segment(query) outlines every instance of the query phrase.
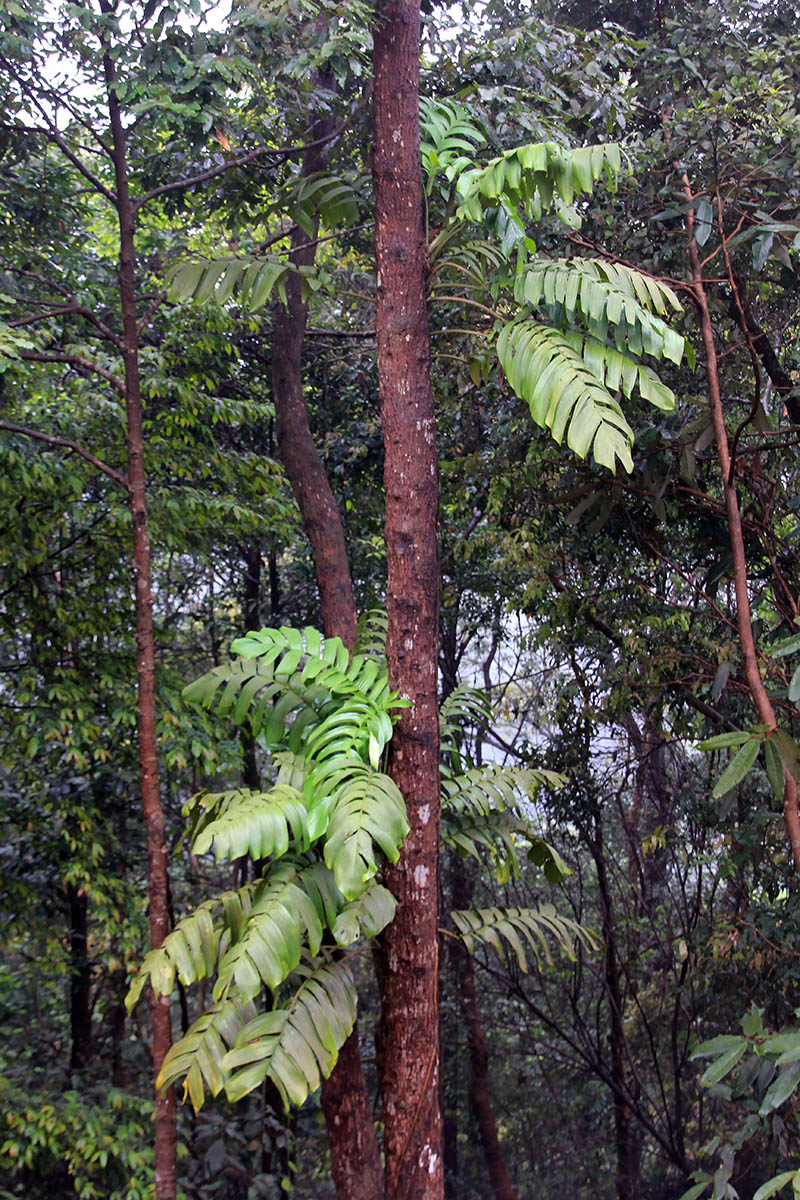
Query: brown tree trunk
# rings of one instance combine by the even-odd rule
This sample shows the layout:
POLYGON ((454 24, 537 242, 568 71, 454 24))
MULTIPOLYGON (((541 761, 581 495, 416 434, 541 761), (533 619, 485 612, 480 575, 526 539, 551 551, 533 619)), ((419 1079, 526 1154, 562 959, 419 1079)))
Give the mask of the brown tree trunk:
MULTIPOLYGON (((276 432, 280 455, 301 513, 305 530, 311 544, 325 632, 331 635, 334 630, 350 648, 355 643, 356 613, 341 516, 311 433, 303 392, 301 360, 307 320, 307 304, 302 301, 300 277, 291 274, 286 283, 287 306, 279 305, 275 314, 272 356, 272 385, 276 416, 276 432)), ((296 230, 292 238, 291 261, 297 266, 311 266, 316 258, 315 236, 296 230)), ((325 145, 316 145, 305 149, 302 164, 302 176, 311 175, 323 167, 326 160, 325 145)), ((333 125, 332 118, 327 117, 310 124, 308 141, 324 137, 333 125)))
MULTIPOLYGON (((738 629, 748 687, 760 721, 771 731, 777 729, 777 720, 761 676, 751 618, 746 559, 741 519, 726 429, 720 388, 717 353, 694 229, 694 210, 691 206, 687 214, 688 252, 692 271, 693 293, 699 310, 706 361, 708 389, 732 553, 738 629)), ((798 809, 798 783, 784 765, 784 825, 795 868, 800 872, 800 813, 798 809)), ((723 235, 723 250, 734 293, 738 295, 725 240, 723 235)), ((683 179, 685 195, 690 206, 695 202, 685 173, 683 179)), ((720 201, 720 229, 724 228, 720 201)))
POLYGON ((625 1064, 626 1044, 624 1025, 624 1001, 621 988, 621 974, 618 960, 616 935, 611 897, 606 867, 602 828, 599 817, 595 820, 595 836, 591 848, 596 867, 603 917, 603 939, 605 950, 604 970, 606 994, 609 1007, 611 1070, 617 1165, 616 1183, 618 1200, 638 1200, 639 1188, 639 1158, 638 1147, 632 1126, 630 1108, 626 1101, 627 1085, 625 1064))
MULTIPOLYGON (((259 543, 255 540, 247 543, 243 549, 245 565, 243 605, 243 620, 245 632, 260 629, 261 552, 259 543)), ((251 730, 247 725, 243 725, 241 733, 242 757, 242 776, 244 784, 255 791, 260 788, 260 776, 257 763, 255 739, 251 730)))
POLYGON ((70 1023, 71 1041, 70 1070, 79 1070, 87 1066, 91 1057, 92 1041, 91 1000, 91 974, 87 951, 88 929, 88 907, 86 894, 73 884, 68 884, 67 891, 69 910, 70 985, 70 1023))
MULTIPOLYGON (((286 283, 287 306, 276 311, 272 355, 272 380, 279 450, 312 547, 324 631, 327 636, 338 636, 351 651, 355 642, 357 619, 341 516, 311 433, 303 391, 301 364, 308 306, 302 301, 299 277, 291 276, 286 283)), ((332 1172, 338 1200, 378 1200, 383 1194, 382 1163, 361 1061, 357 1024, 340 1053, 332 1075, 323 1082, 321 1099, 328 1132, 332 1172)), ((291 259, 297 266, 313 264, 315 256, 314 238, 297 230, 292 239, 291 259)), ((323 144, 305 149, 301 171, 306 177, 323 167, 326 159, 323 144)), ((308 141, 324 137, 333 122, 327 117, 311 124, 308 141)))
MULTIPOLYGON (((130 198, 126 154, 126 139, 118 100, 114 87, 114 66, 109 52, 104 59, 114 162, 120 242, 119 282, 123 329, 127 460, 127 477, 133 532, 138 700, 137 715, 140 785, 147 835, 150 940, 152 949, 161 945, 169 931, 166 832, 160 793, 157 756, 155 673, 150 549, 145 480, 142 405, 140 386, 135 281, 134 217, 130 198)), ((174 1090, 170 1088, 156 1095, 155 1166, 156 1200, 174 1200, 176 1193, 176 1122, 174 1090)), ((170 997, 151 997, 152 1048, 156 1076, 171 1045, 170 997)), ((108 0, 101 3, 103 13, 112 11, 108 0)))
MULTIPOLYGON (((489 1065, 488 1050, 477 1001, 473 958, 457 941, 454 946, 457 957, 456 975, 469 1048, 470 1073, 469 1096, 472 1109, 479 1131, 492 1187, 496 1200, 517 1200, 517 1195, 509 1178, 492 1108, 489 1084, 489 1065)), ((474 889, 474 874, 471 863, 458 862, 454 874, 452 902, 455 909, 463 910, 472 906, 474 889)))
POLYGON ((419 158, 418 101, 420 38, 420 2, 389 0, 377 7, 374 40, 374 181, 377 284, 376 330, 385 464, 388 635, 387 656, 391 686, 413 705, 401 713, 391 744, 389 769, 405 798, 411 828, 397 865, 387 870, 387 882, 399 902, 396 917, 382 937, 381 1045, 387 1200, 440 1200, 443 1196, 442 1140, 438 1077, 437 961, 438 957, 439 743, 437 684, 439 581, 437 524, 439 488, 426 295, 426 254, 419 158))
POLYGON ((467 1030, 470 1055, 470 1102, 477 1121, 493 1191, 496 1200, 517 1200, 517 1194, 509 1178, 492 1108, 489 1087, 489 1067, 488 1050, 477 1003, 473 958, 463 950, 464 961, 461 973, 461 999, 467 1030))

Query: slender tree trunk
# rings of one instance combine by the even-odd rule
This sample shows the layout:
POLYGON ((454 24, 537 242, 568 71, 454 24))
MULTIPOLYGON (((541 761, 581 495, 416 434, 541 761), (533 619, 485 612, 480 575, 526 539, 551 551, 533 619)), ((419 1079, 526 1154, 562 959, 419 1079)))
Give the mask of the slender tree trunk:
MULTIPOLYGON (((243 615, 245 632, 260 629, 261 552, 258 542, 254 540, 247 543, 243 549, 245 564, 243 607, 243 615)), ((260 786, 260 777, 257 763, 255 739, 251 729, 245 725, 241 732, 242 758, 242 776, 245 786, 257 791, 260 786)))
MULTIPOLYGON (((517 1194, 510 1180, 492 1109, 489 1082, 489 1063, 488 1050, 477 1001, 473 958, 462 945, 455 943, 455 949, 458 956, 457 973, 461 1006, 468 1039, 470 1070, 469 1099, 479 1131, 495 1200, 517 1200, 517 1194)), ((460 869, 454 879, 453 896, 453 907, 460 910, 469 908, 473 902, 474 876, 469 863, 459 863, 460 869)))
MULTIPOLYGON (((711 320, 694 231, 694 209, 690 207, 687 218, 689 259, 692 271, 693 291, 700 315, 702 336, 706 355, 706 368, 710 403, 722 483, 732 553, 738 629, 748 687, 760 721, 772 731, 777 728, 777 720, 761 676, 751 620, 745 548, 737 493, 733 474, 719 382, 718 362, 711 320)), ((784 767, 784 825, 796 871, 800 871, 800 814, 798 810, 798 785, 791 773, 784 767)), ((690 206, 694 203, 688 176, 683 176, 685 195, 690 206)), ((736 287, 723 232, 723 251, 730 272, 732 287, 736 287)), ((722 214, 720 210, 720 228, 722 232, 722 214)))
POLYGON ((91 1057, 92 1041, 91 1002, 91 973, 87 952, 88 930, 88 911, 87 896, 73 884, 69 884, 67 890, 69 909, 70 983, 70 1019, 71 1041, 70 1070, 79 1070, 86 1067, 91 1057))
POLYGON ((480 1018, 476 994, 473 958, 463 950, 464 963, 461 976, 462 986, 461 998, 468 1036, 470 1056, 470 1102, 477 1121, 493 1191, 496 1200, 517 1200, 517 1194, 510 1180, 492 1109, 489 1087, 489 1064, 487 1044, 480 1018))
MULTIPOLYGON (((299 277, 290 277, 286 284, 287 306, 276 311, 272 355, 272 378, 278 448, 312 546, 325 635, 338 636, 351 651, 355 642, 357 619, 341 516, 311 433, 303 391, 301 364, 308 306, 302 301, 299 277)), ((332 1172, 338 1200, 378 1200, 383 1194, 381 1157, 361 1061, 357 1024, 341 1051, 334 1071, 322 1085, 322 1104, 328 1132, 332 1172)), ((297 266, 313 264, 315 256, 314 237, 297 231, 292 239, 291 259, 297 266)), ((301 170, 305 177, 325 166, 324 146, 315 146, 305 150, 301 170)), ((329 131, 328 117, 311 124, 308 141, 321 137, 329 131)))
MULTIPOLYGON (((153 949, 161 945, 169 931, 166 832, 159 785, 157 754, 155 672, 151 564, 144 463, 143 421, 139 370, 135 278, 134 217, 130 199, 125 136, 118 99, 114 87, 114 68, 110 53, 105 54, 104 63, 112 139, 120 239, 119 282, 123 329, 128 472, 127 477, 133 532, 138 698, 137 714, 140 785, 147 834, 150 942, 153 949)), ((155 1180, 156 1200, 174 1200, 176 1193, 176 1123, 174 1090, 169 1088, 156 1095, 155 1180)), ((151 997, 151 1013, 154 1069, 157 1074, 171 1044, 170 997, 151 997)), ((112 11, 108 0, 103 0, 102 11, 112 11)))
POLYGON ((388 635, 387 654, 391 686, 413 705, 402 712, 391 743, 389 769, 404 796, 411 828, 397 865, 387 871, 387 882, 399 902, 396 917, 383 936, 381 1043, 387 1200, 440 1200, 443 1196, 442 1132, 440 1111, 437 994, 440 793, 437 685, 439 581, 437 525, 439 486, 426 295, 427 268, 419 158, 418 101, 419 90, 420 2, 389 0, 377 7, 374 40, 374 179, 377 286, 376 330, 385 464, 388 635))
POLYGON ((605 950, 604 970, 606 993, 609 1007, 611 1066, 617 1164, 616 1184, 618 1200, 638 1200, 639 1188, 639 1159, 638 1148, 632 1126, 630 1109, 625 1099, 627 1088, 625 1064, 626 1048, 624 1025, 624 1002, 622 994, 613 911, 605 861, 602 827, 598 816, 595 822, 595 836, 591 847, 596 867, 603 914, 603 939, 605 950))
MULTIPOLYGON (((307 304, 301 300, 300 278, 293 274, 286 282, 287 306, 277 306, 274 324, 272 359, 272 381, 279 452, 302 516, 305 530, 311 543, 325 633, 338 635, 351 648, 355 641, 356 613, 341 516, 311 433, 303 391, 301 362, 307 319, 307 304)), ((290 259, 297 266, 312 266, 316 256, 315 237, 298 230, 293 234, 290 259)), ((302 175, 308 176, 323 168, 326 160, 324 145, 310 146, 303 154, 302 175)), ((332 118, 326 117, 312 123, 308 131, 308 140, 312 141, 329 133, 333 123, 332 118)))

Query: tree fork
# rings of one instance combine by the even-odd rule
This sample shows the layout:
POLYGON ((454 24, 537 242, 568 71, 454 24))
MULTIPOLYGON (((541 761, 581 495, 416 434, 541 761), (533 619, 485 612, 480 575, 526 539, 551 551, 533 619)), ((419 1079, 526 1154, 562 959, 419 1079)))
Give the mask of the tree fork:
MULTIPOLYGON (((112 139, 112 154, 117 190, 115 199, 120 235, 119 285, 123 331, 124 376, 126 413, 127 477, 133 532, 138 699, 137 706, 138 746, 141 794, 147 835, 150 947, 159 948, 169 931, 166 831, 158 777, 156 722, 155 667, 151 563, 144 463, 143 420, 138 355, 138 337, 135 285, 135 222, 130 196, 126 156, 126 139, 114 83, 114 66, 108 49, 103 57, 112 139)), ((155 1166, 156 1200, 176 1200, 176 1119, 174 1090, 169 1087, 156 1095, 155 1166)), ((151 997, 152 1046, 155 1075, 159 1072, 172 1040, 169 996, 151 997)), ((112 11, 108 0, 102 0, 102 12, 112 11)))
POLYGON ((439 744, 437 685, 439 587, 438 530, 439 485, 426 298, 427 266, 419 156, 420 1, 388 0, 377 7, 374 40, 374 116, 373 167, 377 285, 376 332, 385 465, 387 577, 387 658, 391 686, 412 702, 398 720, 390 748, 389 771, 406 799, 410 829, 398 863, 387 871, 387 882, 398 902, 397 913, 382 939, 381 1034, 386 1200, 442 1200, 444 1192, 439 1082, 437 967, 438 954, 439 744))

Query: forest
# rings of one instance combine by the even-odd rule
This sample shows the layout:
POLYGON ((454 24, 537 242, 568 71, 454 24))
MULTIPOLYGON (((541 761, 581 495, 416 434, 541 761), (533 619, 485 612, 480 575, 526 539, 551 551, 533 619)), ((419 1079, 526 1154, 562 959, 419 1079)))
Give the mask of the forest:
POLYGON ((784 0, 2 0, 0 17, 0 1200, 681 1200, 800 1198, 800 262, 800 8, 784 0))

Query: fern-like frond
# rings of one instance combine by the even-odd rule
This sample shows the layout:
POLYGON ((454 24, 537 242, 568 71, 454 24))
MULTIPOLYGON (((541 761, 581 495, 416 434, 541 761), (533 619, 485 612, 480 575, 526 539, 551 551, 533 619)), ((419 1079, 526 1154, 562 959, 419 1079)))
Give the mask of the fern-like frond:
POLYGON ((442 781, 442 809, 457 812, 472 812, 483 817, 492 811, 519 810, 520 797, 531 798, 541 785, 557 788, 563 785, 563 777, 555 772, 528 767, 511 767, 498 764, 488 764, 481 767, 472 768, 460 775, 442 781))
POLYGON ((187 985, 200 979, 211 977, 215 973, 220 953, 224 953, 227 940, 223 940, 225 925, 216 915, 217 910, 224 910, 227 904, 233 904, 239 912, 249 909, 251 885, 237 893, 225 893, 202 904, 192 913, 180 920, 159 947, 150 951, 145 957, 130 986, 125 1002, 129 1012, 133 1009, 148 982, 156 995, 168 995, 172 992, 176 975, 187 985))
POLYGON ((620 148, 614 144, 602 144, 571 150, 552 142, 525 145, 505 152, 484 167, 462 171, 457 186, 461 201, 459 215, 474 221, 480 220, 485 206, 495 207, 505 199, 513 209, 519 208, 528 216, 537 220, 560 203, 570 207, 577 194, 590 194, 596 184, 604 175, 610 186, 615 187, 621 170, 620 148))
POLYGON ((310 237, 314 236, 316 216, 320 218, 326 228, 331 229, 344 225, 352 225, 359 220, 359 200, 357 192, 350 181, 342 176, 324 172, 317 172, 310 175, 297 175, 287 185, 277 199, 275 206, 276 210, 287 212, 293 221, 310 237))
POLYGON ((628 399, 637 387, 641 398, 664 412, 672 412, 675 407, 675 396, 671 389, 661 381, 653 369, 611 346, 599 342, 576 331, 569 331, 564 334, 565 339, 582 358, 587 367, 610 392, 621 390, 628 399))
POLYGON ((553 963, 546 937, 551 937, 570 960, 575 961, 575 944, 580 943, 593 952, 600 944, 593 933, 573 920, 560 916, 552 905, 546 904, 537 909, 529 908, 504 908, 493 907, 481 909, 453 911, 451 916, 469 953, 474 953, 476 941, 489 945, 502 957, 504 940, 511 948, 523 973, 528 971, 526 948, 533 951, 537 964, 543 958, 549 964, 553 963))
POLYGON ((491 722, 492 712, 485 693, 467 684, 460 684, 451 691, 441 704, 439 718, 440 740, 440 749, 443 777, 462 770, 462 746, 465 730, 471 727, 481 729, 488 727, 491 722))
POLYGON ((298 989, 278 1008, 254 1019, 240 1029, 233 1047, 222 1060, 221 1069, 226 1075, 226 1093, 229 1100, 235 1101, 250 1093, 268 1077, 272 1079, 288 1108, 290 1103, 300 1105, 333 1070, 341 1047, 352 1031, 356 1017, 357 993, 350 970, 343 960, 313 964, 303 971, 304 978, 298 989))
POLYGON ((341 697, 354 696, 373 704, 376 716, 376 730, 386 725, 379 720, 380 715, 404 703, 391 694, 386 671, 375 657, 351 656, 339 638, 323 639, 317 631, 309 627, 301 631, 285 627, 250 633, 234 642, 231 649, 241 658, 213 669, 185 689, 186 698, 216 709, 220 715, 229 715, 238 723, 249 722, 269 746, 283 742, 289 723, 288 748, 296 753, 303 745, 311 729, 341 708, 341 697))
POLYGON ((286 282, 290 272, 301 276, 303 296, 317 289, 319 283, 313 268, 297 268, 291 263, 274 258, 247 256, 228 256, 213 259, 181 263, 169 272, 167 278, 168 298, 174 302, 189 301, 199 304, 211 301, 221 305, 233 299, 240 307, 255 311, 263 307, 275 292, 286 304, 286 282))
POLYGON ((563 777, 553 772, 526 767, 508 767, 497 764, 489 764, 442 780, 442 839, 460 852, 479 858, 479 846, 498 863, 498 877, 501 883, 518 874, 521 853, 542 867, 549 882, 557 882, 570 872, 557 851, 532 830, 523 801, 531 798, 541 784, 557 788, 563 784, 563 777))
POLYGON ((391 863, 397 861, 402 843, 409 830, 404 799, 393 780, 364 763, 344 755, 323 762, 314 772, 311 781, 315 797, 315 806, 321 803, 327 806, 328 820, 324 846, 324 861, 333 873, 338 888, 347 901, 359 897, 379 868, 374 846, 379 846, 391 863))
POLYGON ((441 824, 441 840, 464 857, 470 856, 481 862, 481 849, 496 866, 497 881, 502 884, 512 877, 518 877, 520 869, 519 853, 515 837, 521 825, 513 813, 494 811, 480 817, 470 813, 442 813, 441 824))
POLYGON ((345 947, 351 945, 362 937, 369 938, 376 936, 392 921, 396 908, 396 900, 390 891, 374 880, 360 896, 344 905, 333 923, 333 932, 338 945, 345 947))
POLYGON ((314 955, 318 952, 322 939, 324 913, 318 908, 316 887, 311 894, 304 886, 304 868, 285 861, 272 867, 267 878, 254 889, 252 905, 239 935, 220 960, 214 991, 214 1001, 220 1000, 234 983, 236 994, 245 999, 253 999, 264 986, 275 990, 300 963, 305 947, 314 955))
POLYGON ((476 150, 487 141, 484 134, 475 124, 466 108, 454 101, 437 101, 426 99, 421 102, 420 125, 421 142, 420 147, 422 169, 427 181, 427 192, 431 194, 436 176, 442 173, 450 184, 463 170, 473 167, 476 150))
POLYGON ((360 615, 357 627, 354 654, 359 656, 376 658, 385 667, 386 642, 388 621, 385 609, 379 608, 374 608, 360 615))
POLYGON ((286 854, 290 847, 298 853, 304 853, 310 845, 310 836, 306 821, 307 805, 305 794, 294 787, 278 783, 266 792, 238 789, 218 794, 201 794, 189 802, 191 816, 199 809, 201 814, 195 822, 191 845, 191 853, 203 855, 213 848, 216 861, 232 860, 248 854, 255 860, 286 854))
POLYGON ((617 350, 625 349, 634 354, 646 353, 658 359, 664 357, 679 365, 684 351, 684 339, 661 318, 671 310, 683 312, 679 301, 670 288, 630 268, 596 259, 559 259, 534 262, 515 282, 515 298, 518 303, 545 307, 554 323, 582 321, 595 340, 605 343, 610 324, 614 326, 617 350))
POLYGON ((239 1032, 256 1018, 257 1012, 254 1003, 227 999, 213 1005, 192 1024, 183 1037, 173 1044, 165 1057, 156 1082, 157 1089, 165 1088, 184 1078, 183 1100, 190 1099, 196 1114, 205 1102, 205 1087, 215 1098, 225 1086, 225 1073, 221 1064, 226 1054, 233 1045, 239 1032))
POLYGON ((303 752, 308 758, 320 761, 344 753, 354 753, 361 757, 367 757, 374 768, 379 767, 382 754, 392 735, 392 722, 387 713, 371 701, 357 696, 345 699, 313 729, 303 743, 303 752))
POLYGON ((534 421, 548 430, 559 445, 565 437, 570 448, 584 458, 591 449, 596 462, 614 471, 618 460, 629 473, 633 468, 631 453, 633 434, 617 401, 586 363, 565 335, 556 329, 524 320, 506 325, 498 337, 497 352, 500 363, 514 392, 528 404, 534 421))

